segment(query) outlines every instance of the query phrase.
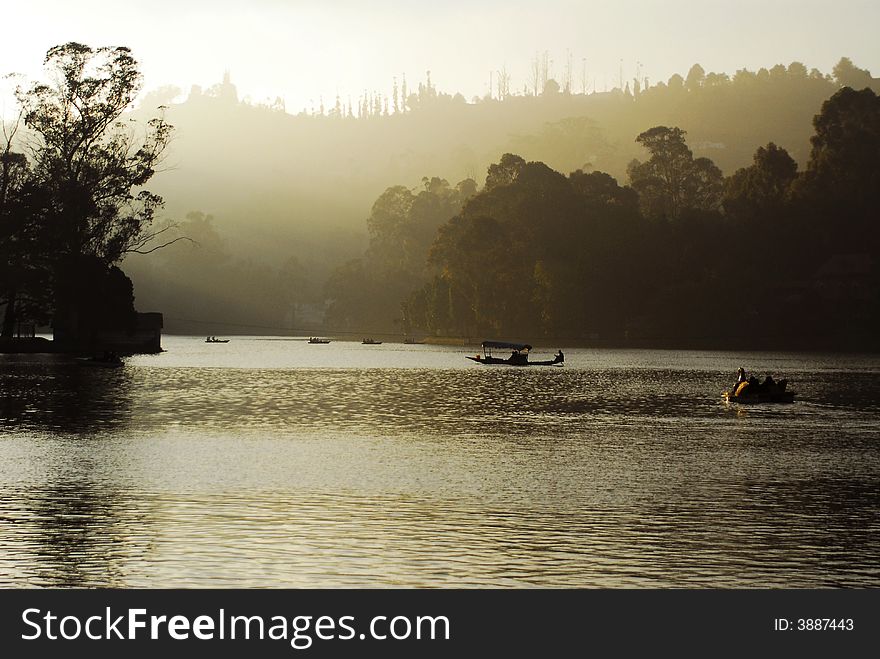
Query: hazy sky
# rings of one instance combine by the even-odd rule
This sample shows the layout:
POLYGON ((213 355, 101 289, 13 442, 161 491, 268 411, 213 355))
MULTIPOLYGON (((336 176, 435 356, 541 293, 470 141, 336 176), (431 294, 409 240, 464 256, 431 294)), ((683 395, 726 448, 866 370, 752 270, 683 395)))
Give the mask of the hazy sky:
POLYGON ((3 0, 4 37, 0 42, 0 73, 18 72, 35 77, 48 47, 73 40, 93 45, 128 45, 141 63, 147 91, 169 83, 188 91, 192 83, 207 87, 218 82, 227 68, 240 93, 256 102, 282 96, 293 113, 318 102, 319 95, 329 107, 337 93, 355 98, 366 89, 390 93, 392 77, 405 74, 412 90, 430 68, 435 85, 442 91, 461 91, 467 98, 487 92, 490 71, 507 68, 515 91, 523 90, 535 52, 549 51, 555 78, 560 79, 570 53, 573 89, 580 92, 585 57, 589 89, 616 85, 621 65, 626 79, 634 77, 638 61, 643 75, 653 81, 664 80, 698 62, 708 71, 733 72, 797 60, 828 73, 842 55, 880 76, 880 44, 876 34, 880 21, 880 1, 870 0, 412 0, 113 0, 26 0, 13 3, 3 0))

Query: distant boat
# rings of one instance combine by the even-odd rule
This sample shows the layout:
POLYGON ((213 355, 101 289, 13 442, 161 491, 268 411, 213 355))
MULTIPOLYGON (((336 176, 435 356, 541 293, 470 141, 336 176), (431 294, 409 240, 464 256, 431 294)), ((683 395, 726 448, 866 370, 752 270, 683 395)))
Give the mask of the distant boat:
POLYGON ((309 337, 308 342, 310 344, 329 344, 331 341, 328 339, 326 339, 318 337, 309 337))
POLYGON ((423 344, 423 341, 420 341, 413 338, 408 337, 404 337, 404 344, 412 345, 423 344))
POLYGON ((227 339, 219 339, 214 336, 208 336, 205 342, 208 343, 227 343, 230 341, 227 339))
POLYGON ((363 345, 381 345, 383 341, 377 341, 371 338, 365 338, 361 341, 363 345))
POLYGON ((466 358, 478 363, 486 365, 529 366, 561 366, 564 361, 564 355, 560 349, 553 360, 529 361, 529 353, 532 349, 531 345, 527 344, 496 341, 482 341, 483 355, 466 356, 466 358), (506 358, 492 356, 492 350, 511 350, 510 356, 506 358))

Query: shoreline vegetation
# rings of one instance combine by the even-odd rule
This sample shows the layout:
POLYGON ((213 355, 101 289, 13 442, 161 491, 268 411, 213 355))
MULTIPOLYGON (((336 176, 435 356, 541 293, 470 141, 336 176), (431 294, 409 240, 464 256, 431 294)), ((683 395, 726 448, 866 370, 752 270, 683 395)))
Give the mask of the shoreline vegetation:
MULTIPOLYGON (((869 354, 880 353, 879 349, 870 337, 861 341, 839 342, 825 342, 802 339, 789 341, 745 339, 738 341, 721 340, 710 338, 699 340, 603 339, 599 338, 587 339, 580 337, 545 337, 533 342, 536 350, 556 349, 560 345, 568 349, 620 350, 657 350, 735 352, 814 353, 845 354, 869 354)), ((0 338, 0 354, 39 354, 84 355, 97 354, 98 350, 64 347, 45 337, 0 338)), ((483 339, 474 337, 425 337, 418 340, 420 345, 479 348, 483 339)), ((398 336, 375 334, 376 340, 391 345, 409 345, 398 336)), ((235 338, 239 336, 277 338, 303 337, 289 334, 243 335, 228 333, 224 336, 235 338)), ((335 337, 332 333, 327 335, 333 343, 362 343, 360 339, 335 337)), ((122 354, 144 354, 160 352, 165 350, 136 351, 122 351, 122 354)), ((171 336, 198 336, 202 335, 171 334, 171 336)))
POLYGON ((815 119, 810 160, 803 171, 783 148, 771 142, 755 151, 753 163, 726 178, 708 157, 694 157, 682 129, 660 125, 635 138, 649 157, 629 163, 629 185, 622 185, 608 173, 577 170, 567 175, 509 152, 489 168, 483 188, 469 178, 453 186, 441 178, 423 179, 424 190, 415 193, 402 186, 389 187, 375 203, 368 221, 370 244, 363 256, 338 269, 328 283, 329 306, 325 317, 333 327, 381 326, 382 320, 393 317, 406 334, 437 336, 529 337, 530 342, 552 337, 616 345, 851 349, 875 351, 880 347, 880 228, 876 221, 880 167, 880 99, 870 90, 842 89, 825 102, 815 119))
MULTIPOLYGON (((162 314, 138 314, 134 305, 136 280, 139 304, 178 318, 166 330, 193 329, 192 324, 270 328, 300 327, 321 335, 423 336, 455 343, 457 338, 526 337, 533 344, 656 348, 880 350, 880 228, 875 220, 880 194, 880 105, 878 80, 843 57, 831 76, 795 63, 729 76, 694 68, 653 87, 641 82, 601 94, 578 95, 548 79, 531 94, 502 93, 472 102, 439 92, 429 81, 389 111, 374 103, 305 117, 241 104, 228 77, 216 90, 191 93, 188 110, 208 107, 253 121, 252 135, 287 137, 293 122, 307 122, 339 149, 383 127, 409 125, 414 134, 382 132, 371 152, 426 145, 425 136, 468 123, 465 114, 552 109, 542 132, 509 140, 510 151, 490 158, 484 181, 473 170, 454 185, 440 176, 424 176, 416 187, 408 185, 416 170, 461 170, 461 162, 417 159, 405 167, 379 168, 386 188, 373 202, 359 249, 337 245, 335 252, 316 250, 308 218, 289 219, 283 231, 261 216, 247 232, 277 244, 257 253, 203 212, 191 212, 183 222, 156 223, 165 200, 144 187, 160 169, 174 130, 161 110, 132 129, 121 123, 130 114, 142 77, 130 50, 69 43, 50 50, 45 61, 50 83, 25 84, 15 91, 22 113, 8 130, 0 164, 0 250, 6 265, 0 274, 3 350, 42 343, 15 343, 15 326, 51 324, 61 351, 100 350, 110 334, 133 336, 142 316, 152 316, 152 332, 162 329, 162 314), (751 163, 725 174, 714 158, 730 171, 731 155, 760 136, 751 163), (811 138, 785 108, 813 115, 811 138), (802 132, 810 147, 790 146, 793 132, 802 132), (755 129, 754 110, 770 118, 755 129), (616 113, 627 118, 612 128, 609 117, 616 113), (152 254, 136 262, 132 254, 152 254)), ((294 185, 307 207, 322 193, 328 214, 345 181, 340 168, 333 193, 317 185, 307 194, 308 175, 294 185)), ((267 181, 245 176, 234 186, 239 192, 265 188, 267 181)), ((498 150, 474 137, 462 147, 498 150)), ((355 199, 378 179, 346 190, 355 199)), ((315 147, 301 134, 300 160, 315 147)), ((318 170, 330 164, 320 159, 296 165, 318 170)))

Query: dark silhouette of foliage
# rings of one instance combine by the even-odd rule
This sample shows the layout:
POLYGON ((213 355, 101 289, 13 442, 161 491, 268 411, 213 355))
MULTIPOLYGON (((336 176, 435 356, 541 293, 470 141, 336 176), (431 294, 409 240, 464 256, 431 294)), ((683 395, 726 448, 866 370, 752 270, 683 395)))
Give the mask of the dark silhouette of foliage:
POLYGON ((5 245, 27 246, 11 254, 9 271, 4 278, 5 304, 4 335, 17 320, 23 300, 42 297, 41 304, 28 312, 32 320, 44 320, 47 312, 46 296, 35 292, 38 288, 54 294, 55 320, 76 318, 75 324, 82 329, 91 321, 114 325, 93 306, 120 313, 118 324, 130 325, 130 304, 114 305, 119 287, 114 284, 123 273, 110 269, 126 252, 137 251, 151 236, 148 229, 163 199, 143 188, 155 171, 170 138, 171 128, 161 117, 150 120, 142 137, 137 137, 130 122, 122 122, 122 114, 130 109, 140 88, 141 74, 128 48, 93 48, 72 42, 49 49, 44 62, 49 81, 15 89, 23 123, 29 130, 24 151, 31 156, 30 160, 11 150, 12 139, 7 140, 0 179, 0 213, 3 217, 5 245))
POLYGON ((715 210, 719 205, 723 177, 720 170, 707 158, 694 158, 684 139, 685 131, 675 127, 658 126, 640 134, 635 140, 649 151, 650 157, 644 164, 633 160, 628 169, 631 185, 639 193, 643 210, 648 217, 676 219, 686 210, 715 210))
POLYGON ((578 171, 565 177, 542 164, 507 153, 489 169, 485 186, 439 231, 429 259, 437 269, 433 279, 407 297, 404 303, 410 326, 427 332, 474 337, 507 336, 546 336, 608 341, 613 344, 734 347, 877 347, 880 313, 876 216, 880 107, 873 92, 844 89, 830 98, 816 118, 812 158, 803 174, 786 150, 771 142, 754 153, 752 165, 740 169, 724 182, 724 205, 718 206, 723 177, 710 160, 692 157, 681 130, 659 127, 639 135, 654 157, 638 173, 651 173, 651 186, 622 187, 607 173, 578 171), (667 211, 672 222, 657 221, 656 205, 667 211), (652 202, 646 205, 644 195, 658 195, 652 202))
POLYGON ((728 214, 742 220, 766 218, 781 209, 788 199, 789 189, 797 175, 797 165, 786 150, 771 142, 765 147, 761 147, 755 152, 753 165, 738 170, 726 181, 723 205, 728 214))
POLYGON ((140 88, 141 74, 128 48, 94 48, 71 42, 48 50, 45 63, 50 82, 17 89, 17 97, 24 111, 24 123, 37 136, 33 145, 35 174, 48 191, 52 203, 49 217, 60 253, 73 256, 95 256, 107 265, 117 262, 126 252, 138 245, 163 200, 158 196, 141 188, 153 175, 170 138, 171 128, 161 117, 149 120, 143 139, 137 140, 129 126, 120 120, 123 113, 130 108, 140 88))
POLYGON ((685 80, 685 88, 689 91, 694 91, 702 87, 706 78, 706 72, 700 64, 696 63, 690 69, 685 80))
MULTIPOLYGON (((730 75, 693 66, 686 76, 651 85, 637 79, 625 89, 577 95, 536 68, 534 86, 526 96, 503 91, 471 103, 435 88, 428 75, 413 94, 402 83, 389 116, 389 95, 373 91, 334 109, 291 116, 274 107, 244 104, 228 79, 168 111, 188 128, 187 150, 175 157, 188 163, 175 185, 187 191, 178 213, 207 204, 221 209, 223 234, 205 218, 185 221, 202 246, 178 244, 140 269, 144 280, 163 271, 148 289, 156 300, 157 281, 173 281, 182 293, 174 309, 195 308, 190 316, 289 326, 306 299, 321 307, 320 285, 327 281, 327 328, 474 335, 609 337, 622 341, 778 340, 788 336, 830 337, 836 331, 830 318, 839 317, 861 331, 876 327, 876 299, 878 135, 875 79, 844 57, 830 77, 798 61, 730 75), (347 217, 361 217, 371 202, 367 248, 347 217), (268 190, 276 179, 281 183, 253 212, 253 189, 268 190), (449 182, 487 170, 484 187, 469 178, 450 186, 449 182), (240 252, 245 236, 259 262, 240 252), (416 178, 425 171, 443 171, 448 178, 416 178), (628 161, 631 187, 620 186, 628 161), (192 199, 199 190, 210 190, 210 199, 192 199), (317 216, 333 233, 312 227, 317 216)), ((21 160, 25 149, 7 149, 0 188, 0 251, 5 261, 0 298, 25 304, 41 272, 76 272, 75 262, 112 264, 147 238, 159 198, 144 192, 171 133, 163 118, 155 119, 138 140, 119 126, 140 78, 129 51, 67 44, 49 52, 56 83, 21 90, 40 158, 21 160)))
POLYGON ((74 333, 73 339, 77 343, 92 344, 98 333, 104 330, 130 331, 135 325, 134 295, 132 281, 116 266, 107 267, 97 256, 87 255, 70 262, 65 262, 55 284, 55 326, 74 333))
POLYGON ((485 187, 488 189, 498 186, 511 184, 516 180, 525 164, 525 160, 518 156, 513 154, 507 153, 502 156, 499 163, 490 165, 488 171, 485 187))
MULTIPOLYGON (((564 93, 543 95, 541 91, 552 73, 538 70, 535 87, 522 94, 523 81, 511 80, 491 95, 466 101, 442 90, 422 74, 421 84, 409 77, 406 93, 398 74, 398 112, 375 114, 376 98, 393 100, 390 77, 387 91, 367 91, 367 113, 357 117, 361 102, 342 93, 338 112, 327 100, 324 116, 316 108, 289 114, 276 104, 248 102, 242 94, 226 92, 227 84, 192 91, 182 102, 169 90, 152 97, 132 115, 146 122, 157 103, 171 104, 166 117, 187 137, 172 143, 169 162, 181 164, 172 174, 150 180, 150 190, 165 195, 171 215, 182 218, 192 209, 211 208, 223 233, 234 244, 236 258, 259 260, 276 268, 293 255, 309 272, 309 277, 319 289, 338 265, 364 253, 366 234, 363 221, 379 192, 398 182, 417 195, 424 172, 441 172, 450 183, 482 173, 504 153, 518 154, 525 162, 542 162, 558 172, 604 171, 624 183, 628 162, 648 157, 633 137, 655 125, 675 126, 684 131, 694 159, 708 158, 726 175, 751 165, 755 150, 771 141, 784 147, 802 170, 808 165, 813 116, 840 85, 830 76, 811 68, 805 77, 799 62, 786 62, 756 71, 707 71, 692 77, 692 90, 685 89, 686 68, 664 82, 641 80, 639 95, 627 97, 619 88, 602 89, 602 80, 578 80, 565 94, 566 80, 557 76, 564 93)), ((123 264, 140 289, 160 287, 146 280, 147 273, 156 273, 146 259, 130 258, 123 264)), ((175 294, 171 289, 155 300, 163 305, 175 294)))
POLYGON ((617 287, 604 286, 616 278, 618 284, 632 280, 632 268, 619 259, 623 252, 607 250, 612 245, 627 251, 629 246, 621 245, 615 234, 631 237, 629 232, 639 224, 638 201, 633 190, 619 187, 613 178, 601 172, 575 172, 568 179, 539 162, 529 162, 507 153, 499 163, 489 167, 485 188, 466 204, 460 213, 440 229, 430 257, 438 272, 434 280, 408 299, 408 308, 420 310, 421 318, 412 321, 424 330, 468 335, 518 333, 544 335, 563 332, 582 333, 587 322, 594 329, 626 316, 629 295, 620 295, 617 287), (599 320, 591 313, 595 305, 607 303, 612 295, 617 295, 613 311, 599 320))
MULTIPOLYGON (((422 332, 478 338, 554 336, 622 344, 804 347, 841 346, 852 333, 869 337, 877 326, 876 248, 869 219, 877 165, 859 144, 872 145, 873 105, 844 93, 817 116, 820 105, 838 90, 835 81, 797 61, 754 72, 743 70, 731 76, 694 67, 688 79, 673 75, 667 84, 640 86, 636 97, 622 93, 506 95, 467 106, 423 85, 399 117, 377 117, 371 108, 361 123, 342 117, 299 117, 289 136, 285 117, 272 124, 273 131, 303 141, 314 133, 332 135, 330 147, 313 148, 303 167, 336 165, 330 155, 361 139, 368 156, 351 156, 353 174, 339 180, 352 195, 385 188, 384 180, 407 182, 376 197, 368 222, 369 248, 331 274, 327 287, 327 330, 422 332), (488 171, 483 188, 468 180, 452 187, 440 176, 417 181, 412 171, 429 171, 434 154, 447 154, 443 172, 488 171), (626 163, 647 146, 648 161, 632 165, 632 187, 618 185, 626 163), (376 170, 374 152, 394 153, 389 171, 376 170), (482 153, 505 154, 496 162, 476 168, 482 153), (811 121, 815 117, 815 156, 807 150, 811 121)), ((310 213, 322 213, 337 198, 326 193, 310 213)), ((303 186, 310 173, 300 170, 284 179, 303 186)), ((219 100, 201 100, 215 110, 219 100)))
POLYGON ((12 337, 20 320, 46 323, 51 312, 48 275, 51 255, 51 237, 46 230, 47 199, 43 189, 36 184, 25 154, 12 151, 13 132, 8 134, 4 149, 0 156, 0 283, 0 304, 5 304, 1 336, 12 337))
POLYGON ((876 220, 880 194, 880 98, 871 90, 866 88, 858 91, 845 87, 828 99, 814 120, 815 134, 811 139, 812 148, 807 169, 794 186, 794 193, 807 217, 811 217, 814 230, 821 232, 828 244, 842 251, 858 252, 866 248, 876 250, 880 244, 880 229, 876 220))
POLYGON ((844 87, 850 87, 856 90, 860 90, 866 88, 871 88, 876 92, 880 91, 880 81, 873 78, 868 70, 857 68, 849 58, 843 56, 834 67, 832 71, 832 75, 839 86, 844 87))
POLYGON ((426 177, 421 180, 423 189, 416 194, 405 186, 394 186, 386 189, 374 203, 367 222, 370 238, 369 247, 362 258, 352 260, 333 271, 326 285, 326 292, 331 301, 325 317, 328 327, 336 329, 364 329, 372 332, 393 331, 409 332, 410 322, 407 310, 401 306, 408 294, 428 279, 428 252, 440 226, 446 223, 476 191, 476 183, 468 178, 451 187, 447 180, 437 177, 426 177))
POLYGON ((806 174, 811 185, 823 194, 829 194, 840 200, 845 200, 866 208, 870 205, 876 209, 875 202, 880 191, 880 98, 870 89, 856 90, 846 87, 836 93, 823 104, 821 111, 814 121, 815 134, 811 139, 812 148, 806 174))

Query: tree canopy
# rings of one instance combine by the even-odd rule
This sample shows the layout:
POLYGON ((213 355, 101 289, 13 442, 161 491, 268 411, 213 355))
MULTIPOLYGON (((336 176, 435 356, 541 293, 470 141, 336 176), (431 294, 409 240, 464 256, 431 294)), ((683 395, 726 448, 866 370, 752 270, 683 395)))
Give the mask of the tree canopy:
POLYGON ((156 234, 149 229, 163 200, 143 187, 153 176, 171 137, 172 127, 160 116, 149 120, 140 134, 132 121, 123 121, 123 114, 131 109, 141 84, 141 75, 128 47, 92 47, 72 42, 49 49, 44 60, 47 81, 18 86, 15 94, 21 110, 19 121, 26 127, 13 151, 18 123, 7 141, 0 168, 0 215, 3 250, 26 245, 26 249, 11 250, 10 268, 1 284, 6 304, 3 332, 7 337, 20 311, 42 321, 46 315, 89 318, 106 324, 106 319, 85 310, 108 289, 129 300, 123 305, 131 310, 131 287, 112 283, 123 273, 111 269, 126 253, 140 249, 156 234), (27 311, 21 303, 41 299, 40 309, 27 311))
POLYGON ((829 99, 815 119, 814 149, 807 170, 800 172, 787 150, 772 142, 756 149, 751 166, 739 169, 726 180, 710 159, 693 157, 681 128, 658 126, 641 133, 638 140, 650 153, 649 160, 631 167, 632 187, 621 186, 608 173, 575 171, 567 177, 543 164, 508 152, 488 168, 484 186, 439 228, 429 254, 430 279, 401 300, 407 328, 434 334, 473 337, 547 337, 634 342, 638 345, 831 346, 855 340, 869 346, 880 328, 880 292, 876 284, 880 246, 876 224, 877 137, 880 112, 874 92, 843 89, 829 99))
POLYGON ((17 90, 16 94, 24 114, 24 123, 36 135, 30 147, 34 157, 34 175, 47 190, 51 200, 50 220, 53 224, 57 249, 66 254, 94 256, 108 265, 116 262, 128 251, 140 245, 162 199, 141 187, 153 176, 171 136, 171 127, 161 116, 150 120, 142 136, 136 135, 130 123, 121 121, 122 113, 131 108, 141 85, 141 74, 129 49, 124 47, 93 48, 72 42, 49 49, 44 62, 49 82, 40 82, 17 90))
POLYGON ((633 161, 628 169, 631 185, 639 193, 644 213, 651 217, 664 217, 668 219, 678 219, 685 210, 714 210, 719 206, 723 177, 720 169, 708 158, 694 158, 685 141, 685 131, 675 127, 657 126, 640 134, 635 140, 649 151, 650 157, 646 162, 633 161))
POLYGON ((797 177, 797 165, 785 149, 771 142, 765 146, 759 147, 754 156, 754 160, 751 166, 737 170, 725 183, 724 204, 725 212, 743 220, 763 218, 776 211, 787 201, 790 186, 797 177))

